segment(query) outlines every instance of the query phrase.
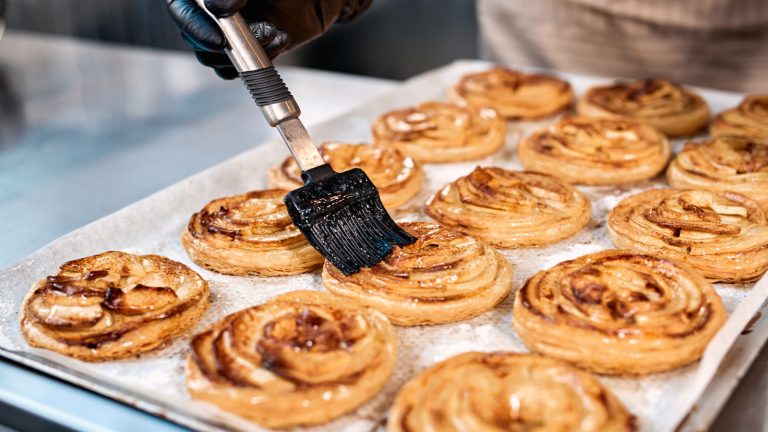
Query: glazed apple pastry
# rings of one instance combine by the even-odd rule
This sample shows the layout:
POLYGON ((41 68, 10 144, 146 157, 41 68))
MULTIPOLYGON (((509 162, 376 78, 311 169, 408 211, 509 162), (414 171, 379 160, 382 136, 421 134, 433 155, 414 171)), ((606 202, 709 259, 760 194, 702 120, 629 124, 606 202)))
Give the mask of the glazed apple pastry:
POLYGON ((324 260, 292 222, 283 201, 286 190, 270 189, 216 199, 210 202, 200 211, 193 215, 181 237, 181 243, 193 261, 204 268, 224 274, 274 276, 299 274, 320 268, 324 260))
POLYGON ((403 229, 418 239, 416 243, 403 247, 398 247, 382 262, 371 268, 364 268, 360 272, 347 276, 326 260, 323 272, 323 283, 330 292, 349 299, 355 303, 375 308, 385 314, 396 325, 417 325, 447 323, 467 319, 490 309, 503 300, 511 290, 513 273, 511 266, 501 254, 472 237, 433 223, 417 222, 399 223, 403 229))
POLYGON ((597 373, 616 375, 640 375, 670 370, 697 361, 710 341, 727 318, 721 299, 712 287, 701 275, 685 264, 662 257, 625 250, 606 250, 561 263, 532 277, 516 294, 513 310, 513 327, 528 348, 543 355, 568 361, 597 373))
POLYGON ((768 94, 752 95, 746 96, 742 102, 736 107, 725 111, 717 115, 712 121, 710 127, 710 132, 712 136, 740 136, 757 140, 768 142, 768 94))
POLYGON ((410 108, 388 112, 377 119, 374 123, 372 130, 375 145, 388 146, 393 147, 417 161, 425 163, 457 162, 478 159, 496 152, 505 144, 506 122, 494 110, 487 108, 463 107, 449 103, 431 101, 410 108))
POLYGON ((709 118, 709 109, 705 100, 697 94, 675 83, 662 79, 648 79, 625 83, 620 83, 613 85, 592 87, 578 101, 577 110, 580 115, 607 118, 628 117, 643 121, 671 137, 690 135, 699 131, 707 125, 709 118))
POLYGON ((571 107, 574 97, 572 89, 569 83, 553 76, 538 74, 529 74, 500 67, 495 67, 489 70, 464 76, 449 92, 451 99, 462 106, 488 107, 494 109, 503 117, 509 120, 536 119, 550 116, 571 107))
POLYGON ((615 246, 656 254, 685 262, 711 281, 742 282, 757 279, 768 269, 768 218, 765 211, 752 199, 734 192, 716 192, 693 190, 655 189, 630 196, 621 201, 608 215, 608 228, 615 246))
POLYGON ((29 345, 47 349, 86 361, 103 361, 135 356, 161 346, 192 328, 208 306, 209 291, 207 282, 193 271, 182 264, 157 255, 134 255, 122 252, 111 251, 67 262, 60 266, 58 273, 35 283, 24 300, 21 309, 21 331, 29 345))
POLYGON ((506 352, 467 352, 453 357, 432 366, 407 383, 397 395, 387 421, 387 432, 450 431, 560 431, 586 432, 636 432, 635 419, 617 398, 595 378, 588 373, 559 360, 534 355, 506 352))
POLYGON ((666 174, 668 182, 675 188, 735 192, 746 195, 754 199, 765 208, 768 208, 768 143, 745 138, 720 136, 698 143, 687 143, 683 149, 670 163, 666 174))
POLYGON ((187 361, 186 374, 187 389, 193 398, 211 403, 269 428, 283 428, 324 423, 354 409, 379 392, 390 376, 396 355, 396 337, 394 329, 383 314, 370 308, 357 306, 325 293, 310 291, 294 291, 276 297, 268 302, 239 311, 222 319, 209 330, 195 337, 192 342, 192 352, 187 361))
POLYGON ((667 163, 671 150, 666 137, 651 126, 632 119, 611 119, 577 116, 562 118, 549 127, 536 132, 521 140, 518 147, 519 159, 526 169, 553 175, 573 183, 589 185, 614 185, 635 182, 653 177, 663 170, 667 163))
MULTIPOLYGON (((395 148, 372 146, 364 144, 351 144, 334 142, 322 144, 319 149, 325 161, 331 165, 333 169, 339 172, 355 168, 360 168, 366 173, 377 188, 385 207, 393 209, 406 203, 421 191, 424 175, 422 168, 410 157, 404 155, 395 148)), ((272 187, 288 190, 292 190, 302 186, 301 170, 293 157, 289 157, 281 165, 272 167, 269 173, 269 182, 272 187)))
POLYGON ((510 248, 548 245, 573 235, 585 227, 591 218, 591 206, 587 198, 570 184, 547 174, 522 171, 511 171, 494 167, 477 167, 473 172, 445 186, 429 199, 424 210, 431 218, 451 229, 471 235, 494 246, 510 248))

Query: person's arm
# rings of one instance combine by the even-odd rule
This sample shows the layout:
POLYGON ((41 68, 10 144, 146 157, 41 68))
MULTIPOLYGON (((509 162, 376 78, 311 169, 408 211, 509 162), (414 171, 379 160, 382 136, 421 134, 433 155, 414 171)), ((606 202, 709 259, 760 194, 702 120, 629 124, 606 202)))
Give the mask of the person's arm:
MULTIPOLYGON (((206 8, 216 16, 226 16, 238 11, 242 14, 268 55, 272 58, 287 50, 300 45, 324 33, 333 23, 348 21, 366 10, 373 0, 205 0, 206 8)), ((182 31, 182 37, 194 50, 199 61, 206 66, 212 67, 219 76, 226 79, 233 79, 239 75, 223 51, 225 43, 224 37, 217 25, 194 0, 167 0, 167 7, 172 18, 182 31)))

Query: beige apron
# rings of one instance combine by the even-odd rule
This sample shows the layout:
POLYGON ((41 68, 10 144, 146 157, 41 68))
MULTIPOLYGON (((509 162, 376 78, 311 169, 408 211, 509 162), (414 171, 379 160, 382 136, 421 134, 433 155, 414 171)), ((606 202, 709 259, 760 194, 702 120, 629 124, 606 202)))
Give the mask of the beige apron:
POLYGON ((480 23, 483 57, 505 64, 539 66, 573 72, 631 78, 664 77, 683 83, 754 93, 768 93, 768 0, 477 0, 478 18, 480 23))

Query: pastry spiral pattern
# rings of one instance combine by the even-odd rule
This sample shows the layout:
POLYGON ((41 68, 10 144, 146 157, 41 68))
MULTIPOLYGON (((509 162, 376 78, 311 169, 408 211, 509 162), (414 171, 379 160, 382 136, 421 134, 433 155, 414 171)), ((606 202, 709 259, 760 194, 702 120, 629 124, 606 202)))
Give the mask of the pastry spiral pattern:
POLYGON ((518 146, 518 153, 521 163, 529 170, 551 174, 573 183, 591 185, 613 185, 633 182, 653 177, 663 170, 667 163, 671 150, 666 137, 655 129, 641 122, 630 119, 608 119, 580 117, 564 117, 548 128, 536 132, 523 139, 518 146))
POLYGON ((192 260, 204 268, 224 274, 273 276, 299 274, 322 267, 323 258, 308 242, 292 221, 283 202, 286 190, 270 189, 216 199, 210 202, 200 211, 193 215, 181 237, 182 244, 192 260))
POLYGON ((492 245, 504 248, 539 246, 550 244, 574 235, 588 224, 591 216, 590 202, 583 194, 566 182, 552 176, 542 173, 511 171, 495 167, 477 167, 473 172, 445 186, 429 199, 425 208, 427 215, 449 228, 474 236, 492 245))
POLYGON ((697 94, 669 81, 661 79, 648 79, 631 82, 590 88, 577 104, 577 110, 580 115, 608 118, 629 117, 644 121, 669 136, 675 137, 694 134, 706 126, 709 118, 709 109, 705 100, 697 94))
POLYGON ((449 94, 452 100, 461 105, 466 105, 478 107, 488 107, 495 110, 503 117, 509 120, 534 119, 546 117, 567 109, 573 102, 574 97, 572 89, 569 83, 555 77, 541 74, 528 74, 504 68, 497 67, 489 70, 464 76, 455 86, 451 88, 449 94))
POLYGON ((736 107, 725 111, 715 116, 710 126, 710 132, 712 136, 726 136, 731 135, 744 137, 764 141, 768 141, 768 94, 761 95, 752 95, 746 96, 742 102, 736 107))
POLYGON ((685 262, 709 279, 717 281, 742 282, 756 279, 768 269, 768 218, 765 211, 754 200, 735 192, 716 192, 693 190, 656 189, 647 191, 625 198, 608 214, 608 228, 615 246, 660 255, 685 262))
POLYGON ((377 119, 372 128, 374 144, 393 147, 417 161, 427 163, 457 162, 482 158, 499 150, 504 144, 506 128, 506 123, 494 110, 486 108, 462 107, 454 104, 432 101, 411 108, 388 112, 377 119))
POLYGON ((666 174, 668 182, 675 188, 720 191, 730 191, 744 194, 758 201, 764 208, 768 208, 768 142, 761 142, 746 138, 721 136, 699 143, 687 143, 682 150, 670 163, 666 174))
POLYGON ((101 361, 129 357, 157 348, 191 328, 207 308, 209 295, 208 284, 196 273, 182 264, 160 256, 152 255, 139 256, 121 252, 112 251, 71 261, 61 265, 58 273, 35 283, 23 302, 21 310, 21 328, 23 336, 31 346, 44 348, 87 361, 101 361))
POLYGON ((405 247, 398 247, 382 262, 371 268, 367 268, 347 277, 329 262, 324 265, 323 282, 326 288, 333 293, 349 299, 356 303, 373 307, 382 312, 395 324, 406 325, 438 324, 463 320, 477 315, 493 307, 505 298, 511 289, 513 273, 511 266, 501 254, 472 237, 431 223, 419 222, 406 222, 399 225, 419 240, 405 247))
POLYGON ((631 432, 636 430, 635 419, 615 396, 588 373, 561 361, 535 355, 505 352, 470 352, 458 355, 436 364, 423 372, 404 386, 397 396, 387 422, 387 432, 456 431, 533 431, 550 432, 562 431, 585 432, 631 432))
POLYGON ((547 270, 538 272, 516 294, 513 310, 513 327, 529 349, 544 355, 568 361, 598 373, 617 375, 638 375, 670 370, 699 360, 708 343, 726 320, 726 313, 719 296, 705 279, 687 265, 662 257, 624 250, 608 250, 561 263, 547 270))
MULTIPOLYGON (((388 208, 396 208, 406 203, 421 190, 424 176, 422 168, 410 157, 404 155, 395 148, 374 146, 359 144, 337 143, 323 143, 319 149, 325 161, 331 165, 338 172, 346 171, 353 168, 360 168, 366 173, 378 190, 384 206, 388 208)), ((269 180, 272 187, 291 190, 302 186, 301 170, 293 158, 287 158, 281 165, 273 167, 269 173, 269 180)))
POLYGON ((392 326, 384 315, 372 309, 353 305, 328 294, 311 291, 294 291, 279 296, 265 303, 232 314, 222 319, 209 330, 195 337, 192 342, 192 353, 188 359, 186 372, 187 388, 193 398, 209 402, 270 428, 277 428, 324 423, 354 409, 374 395, 382 388, 391 373, 396 353, 396 335, 392 326))

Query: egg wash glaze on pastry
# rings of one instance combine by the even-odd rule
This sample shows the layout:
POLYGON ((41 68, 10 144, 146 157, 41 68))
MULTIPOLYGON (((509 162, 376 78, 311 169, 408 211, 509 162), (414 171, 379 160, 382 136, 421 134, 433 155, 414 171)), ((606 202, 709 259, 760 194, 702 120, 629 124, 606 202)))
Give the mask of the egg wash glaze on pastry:
POLYGON ((737 107, 725 111, 717 115, 712 121, 710 127, 710 132, 712 136, 727 136, 731 135, 754 139, 762 141, 768 141, 768 94, 760 95, 749 95, 745 97, 737 107))
POLYGON ((245 309, 223 318, 210 329, 194 338, 186 370, 187 389, 193 398, 208 402, 270 428, 281 428, 325 423, 354 409, 379 392, 390 376, 396 355, 396 333, 385 316, 376 310, 358 306, 326 293, 311 291, 294 291, 276 297, 265 303, 245 309))
MULTIPOLYGON (((319 149, 325 161, 330 164, 335 171, 341 172, 356 168, 361 168, 378 189, 384 206, 388 208, 396 208, 410 201, 422 188, 424 176, 423 169, 410 157, 404 155, 396 148, 333 142, 321 144, 319 149)), ((290 190, 295 189, 303 185, 300 168, 293 158, 289 157, 280 165, 271 168, 269 172, 269 182, 272 187, 290 190)))
POLYGON ((633 249, 648 253, 655 253, 685 262, 709 279, 715 281, 742 282, 757 279, 768 269, 768 218, 764 209, 755 201, 743 195, 733 192, 716 192, 693 190, 658 189, 645 191, 625 198, 608 214, 608 231, 617 247, 633 249))
POLYGON ((574 116, 562 118, 549 127, 535 132, 522 140, 518 146, 518 154, 521 162, 528 170, 547 173, 577 184, 594 185, 606 185, 630 183, 653 177, 664 169, 670 156, 671 150, 666 137, 655 129, 641 122, 627 118, 617 119, 609 119, 574 116))
POLYGON ((375 145, 390 146, 395 148, 419 162, 429 163, 456 162, 482 158, 495 152, 504 145, 506 128, 506 122, 493 109, 487 108, 463 107, 449 103, 429 101, 410 108, 388 112, 377 119, 372 128, 375 145))
POLYGON ((632 432, 637 430, 634 418, 614 395, 589 374, 565 362, 535 355, 506 352, 467 352, 438 363, 424 371, 407 383, 398 394, 388 417, 387 432, 438 431, 442 432, 518 430, 592 432, 632 432))
POLYGON ((675 188, 735 192, 751 197, 760 203, 764 208, 768 208, 768 143, 749 138, 729 136, 720 136, 697 143, 691 142, 686 144, 683 149, 670 163, 666 174, 668 182, 675 188))
POLYGON ((34 284, 21 306, 21 328, 23 336, 31 346, 44 348, 87 361, 99 361, 130 357, 156 348, 185 332, 195 324, 208 305, 208 284, 196 273, 182 264, 157 255, 138 256, 122 252, 112 251, 71 261, 62 265, 58 273, 34 284))
POLYGON ((598 86, 590 88, 580 99, 577 105, 577 110, 580 115, 609 118, 629 117, 644 121, 669 136, 675 137, 694 134, 705 127, 709 118, 709 109, 707 103, 701 96, 674 83, 663 79, 648 79, 625 83, 620 83, 609 86, 598 86))
POLYGON ((546 117, 566 109, 572 104, 574 97, 572 89, 569 83, 555 77, 541 74, 529 74, 500 67, 496 67, 486 71, 466 75, 454 86, 449 91, 450 98, 458 104, 479 107, 488 107, 493 109, 508 120, 535 119, 546 117))
POLYGON ((477 167, 469 174, 445 186, 429 199, 425 207, 425 213, 438 222, 450 228, 476 237, 492 245, 505 248, 540 246, 551 244, 575 234, 584 228, 591 218, 591 208, 589 200, 578 190, 566 182, 546 174, 524 171, 512 171, 495 167, 477 167))
POLYGON ((327 261, 322 274, 324 286, 334 294, 345 297, 359 304, 373 307, 387 315, 395 325, 419 325, 444 323, 464 320, 489 310, 504 299, 512 288, 513 269, 505 258, 491 247, 470 236, 449 229, 433 223, 419 222, 402 222, 399 226, 419 240, 413 244, 396 248, 385 260, 371 268, 364 268, 359 272, 347 277, 327 261))
POLYGON ((614 375, 638 375, 670 370, 698 360, 709 342, 727 318, 721 299, 712 287, 701 275, 685 264, 662 257, 625 250, 607 250, 561 263, 530 278, 516 294, 513 310, 513 327, 528 348, 544 355, 568 361, 595 372, 614 375))
POLYGON ((182 244, 192 260, 203 267, 224 274, 274 276, 298 274, 320 268, 324 259, 309 243, 290 218, 283 200, 286 190, 270 189, 216 199, 210 202, 200 211, 193 215, 181 237, 182 244))

